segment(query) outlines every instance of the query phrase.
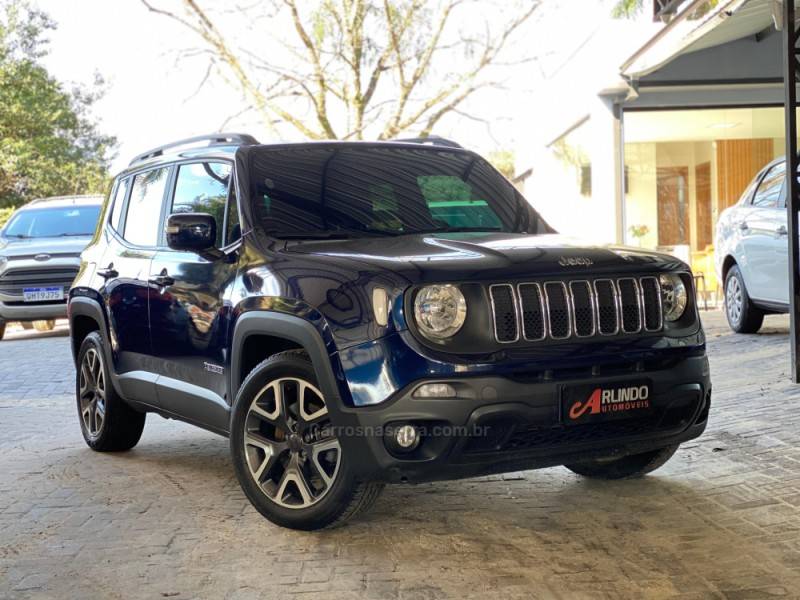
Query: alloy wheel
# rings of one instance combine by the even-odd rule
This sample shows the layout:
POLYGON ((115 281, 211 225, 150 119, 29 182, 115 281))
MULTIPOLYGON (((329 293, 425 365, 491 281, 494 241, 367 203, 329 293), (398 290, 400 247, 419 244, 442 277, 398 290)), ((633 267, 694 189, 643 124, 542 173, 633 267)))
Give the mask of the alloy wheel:
POLYGON ((85 354, 80 367, 79 395, 81 416, 83 425, 90 438, 95 439, 100 435, 105 421, 106 405, 106 389, 105 374, 102 359, 96 349, 90 348, 85 354))
POLYGON ((726 290, 725 300, 728 316, 732 323, 739 323, 742 313, 744 300, 742 287, 737 276, 733 276, 728 279, 726 290))
POLYGON ((336 479, 341 462, 341 447, 334 433, 322 393, 308 381, 293 376, 272 381, 262 388, 251 403, 245 422, 244 449, 249 472, 261 491, 273 502, 285 508, 300 509, 314 505, 328 493, 336 479))

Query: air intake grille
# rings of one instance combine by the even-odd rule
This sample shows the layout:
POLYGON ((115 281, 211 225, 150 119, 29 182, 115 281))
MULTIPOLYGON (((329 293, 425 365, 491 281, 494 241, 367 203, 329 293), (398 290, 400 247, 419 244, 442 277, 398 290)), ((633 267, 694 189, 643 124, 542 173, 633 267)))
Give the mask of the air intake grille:
POLYGON ((502 284, 490 286, 490 292, 494 317, 495 336, 498 341, 504 343, 513 342, 519 339, 516 308, 516 301, 513 288, 510 284, 502 284))
POLYGON ((61 287, 69 289, 78 272, 78 267, 60 267, 58 268, 30 269, 10 269, 0 276, 0 293, 11 296, 23 297, 23 289, 27 287, 61 287))
POLYGON ((496 342, 513 343, 522 339, 526 341, 561 340, 660 331, 663 326, 660 283, 657 277, 647 276, 636 278, 582 280, 512 284, 496 284, 489 286, 496 342))
POLYGON ((520 284, 519 291, 522 309, 523 334, 525 339, 529 341, 539 341, 546 337, 545 309, 544 298, 539 284, 534 283, 530 284, 520 284))

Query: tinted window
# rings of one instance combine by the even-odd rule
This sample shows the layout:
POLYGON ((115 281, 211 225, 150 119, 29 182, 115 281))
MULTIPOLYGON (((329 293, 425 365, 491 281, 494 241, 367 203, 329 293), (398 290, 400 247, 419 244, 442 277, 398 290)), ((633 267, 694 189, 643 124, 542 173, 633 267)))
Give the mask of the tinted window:
POLYGON ((252 149, 250 181, 252 194, 255 199, 255 215, 267 232, 278 237, 318 233, 367 234, 381 235, 455 230, 498 231, 550 231, 548 227, 508 181, 481 158, 469 153, 425 148, 320 145, 316 147, 252 149))
POLYGON ((3 233, 4 237, 23 238, 63 237, 70 236, 89 236, 93 234, 97 224, 100 210, 100 206, 70 206, 58 208, 31 208, 18 211, 10 220, 3 233))
POLYGON ((134 178, 124 226, 124 238, 133 244, 152 247, 157 245, 159 238, 159 225, 163 196, 169 172, 167 167, 138 174, 134 178))
POLYGON ((777 208, 780 198, 785 176, 785 163, 781 162, 772 167, 763 178, 756 191, 752 202, 753 206, 764 208, 777 208))
POLYGON ((118 182, 114 197, 110 223, 113 228, 118 231, 120 230, 120 221, 124 204, 125 197, 127 192, 130 181, 129 177, 118 182))
POLYGON ((215 219, 217 226, 217 239, 215 245, 221 247, 231 166, 226 163, 203 162, 181 165, 178 170, 174 196, 170 213, 203 213, 212 215, 215 219))

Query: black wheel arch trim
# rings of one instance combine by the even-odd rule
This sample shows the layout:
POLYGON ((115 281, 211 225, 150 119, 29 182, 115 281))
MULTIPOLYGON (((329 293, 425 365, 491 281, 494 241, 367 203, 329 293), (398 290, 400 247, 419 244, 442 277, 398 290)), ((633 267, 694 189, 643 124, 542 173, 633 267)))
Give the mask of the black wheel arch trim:
MULTIPOLYGON (((105 357, 109 366, 115 364, 111 360, 111 347, 109 341, 108 325, 104 311, 98 302, 91 298, 83 296, 74 296, 70 299, 68 308, 70 332, 72 338, 75 317, 84 316, 91 318, 99 325, 99 332, 103 340, 105 357)), ((74 344, 71 344, 73 356, 73 360, 77 362, 77 352, 80 348, 75 348, 74 344)))
POLYGON ((240 375, 242 360, 242 352, 246 339, 252 335, 266 335, 283 338, 297 344, 307 352, 310 358, 321 389, 325 396, 336 401, 341 407, 342 399, 338 381, 333 369, 330 355, 320 333, 315 325, 299 316, 273 311, 247 311, 237 319, 232 340, 230 379, 229 386, 231 400, 235 399, 244 378, 240 375))
MULTIPOLYGON (((331 355, 318 328, 311 322, 299 316, 268 310, 254 310, 243 313, 237 320, 234 330, 231 349, 231 364, 229 384, 230 398, 233 403, 239 392, 244 378, 240 375, 242 360, 242 349, 247 338, 252 335, 266 335, 284 338, 295 343, 307 352, 314 370, 319 388, 325 397, 327 407, 333 424, 344 431, 358 426, 356 411, 350 407, 342 396, 340 382, 344 382, 344 375, 336 357, 331 355), (336 376, 334 368, 339 369, 340 377, 336 376)), ((339 440, 345 452, 357 452, 359 448, 354 437, 340 435, 339 440)))

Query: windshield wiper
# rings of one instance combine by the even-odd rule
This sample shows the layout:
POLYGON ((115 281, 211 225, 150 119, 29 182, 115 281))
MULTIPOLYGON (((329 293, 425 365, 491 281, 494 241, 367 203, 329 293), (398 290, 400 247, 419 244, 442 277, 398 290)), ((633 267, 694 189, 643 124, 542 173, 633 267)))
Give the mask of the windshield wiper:
POLYGON ((435 229, 418 231, 417 233, 429 234, 436 233, 446 233, 469 232, 501 232, 503 228, 491 227, 444 227, 435 229))
POLYGON ((93 234, 89 233, 61 233, 54 237, 85 237, 90 236, 93 234))
POLYGON ((5 237, 19 239, 28 239, 32 236, 30 236, 23 234, 5 234, 5 237))
POLYGON ((345 232, 326 232, 303 232, 291 233, 267 232, 267 234, 278 239, 285 240, 320 239, 347 239, 353 236, 349 233, 345 232))

